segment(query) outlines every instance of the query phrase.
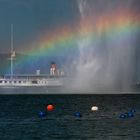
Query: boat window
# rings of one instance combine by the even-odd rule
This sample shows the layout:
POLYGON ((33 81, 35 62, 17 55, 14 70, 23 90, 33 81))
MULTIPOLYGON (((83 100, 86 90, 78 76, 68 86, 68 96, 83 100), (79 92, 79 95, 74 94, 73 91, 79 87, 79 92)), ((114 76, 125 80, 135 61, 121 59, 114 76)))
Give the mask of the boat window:
POLYGON ((33 80, 35 81, 32 81, 33 84, 37 84, 37 81, 33 80))

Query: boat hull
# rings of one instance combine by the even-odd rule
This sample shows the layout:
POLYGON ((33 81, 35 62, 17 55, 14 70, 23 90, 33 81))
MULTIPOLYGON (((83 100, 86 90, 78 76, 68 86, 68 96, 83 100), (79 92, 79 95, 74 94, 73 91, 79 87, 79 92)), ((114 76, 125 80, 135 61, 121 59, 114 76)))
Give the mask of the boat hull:
POLYGON ((63 80, 60 78, 35 78, 37 77, 32 78, 27 77, 25 78, 18 78, 8 79, 6 78, 0 79, 0 94, 22 94, 31 93, 35 94, 36 93, 40 94, 41 93, 45 93, 60 92, 63 86, 63 80))
POLYGON ((7 86, 3 87, 5 86, 0 86, 0 94, 42 94, 57 93, 61 93, 61 92, 63 88, 63 86, 7 86))

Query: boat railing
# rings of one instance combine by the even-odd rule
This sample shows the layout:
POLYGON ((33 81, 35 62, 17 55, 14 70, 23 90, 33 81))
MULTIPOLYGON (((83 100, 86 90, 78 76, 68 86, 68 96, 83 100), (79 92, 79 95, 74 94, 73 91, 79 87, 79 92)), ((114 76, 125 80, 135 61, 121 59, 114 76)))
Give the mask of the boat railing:
MULTIPOLYGON (((42 74, 38 75, 34 74, 13 74, 12 77, 12 79, 20 79, 18 78, 23 79, 37 79, 48 78, 52 79, 50 78, 59 78, 64 76, 56 75, 42 74)), ((11 79, 11 75, 9 74, 7 74, 2 77, 6 79, 11 79)))

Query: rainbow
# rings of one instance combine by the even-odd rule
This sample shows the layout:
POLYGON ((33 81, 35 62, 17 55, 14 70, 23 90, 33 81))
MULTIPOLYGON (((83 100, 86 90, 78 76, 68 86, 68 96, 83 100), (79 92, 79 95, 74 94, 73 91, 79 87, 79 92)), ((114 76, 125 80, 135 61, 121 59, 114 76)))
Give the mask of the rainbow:
POLYGON ((112 12, 108 13, 103 13, 102 16, 98 17, 93 17, 91 16, 87 17, 83 20, 79 21, 75 27, 66 26, 60 27, 60 26, 44 34, 34 41, 32 41, 28 46, 24 47, 28 49, 24 50, 21 49, 20 51, 26 54, 29 54, 36 57, 31 58, 34 60, 29 60, 26 58, 21 58, 16 64, 21 63, 25 65, 27 61, 35 61, 39 60, 42 56, 66 56, 70 53, 74 52, 77 47, 77 42, 79 42, 84 39, 91 39, 95 42, 99 42, 101 38, 101 36, 105 35, 107 39, 111 41, 115 41, 117 39, 122 39, 129 40, 129 38, 130 34, 135 35, 140 31, 140 17, 137 12, 131 10, 131 11, 127 9, 117 9, 112 12))

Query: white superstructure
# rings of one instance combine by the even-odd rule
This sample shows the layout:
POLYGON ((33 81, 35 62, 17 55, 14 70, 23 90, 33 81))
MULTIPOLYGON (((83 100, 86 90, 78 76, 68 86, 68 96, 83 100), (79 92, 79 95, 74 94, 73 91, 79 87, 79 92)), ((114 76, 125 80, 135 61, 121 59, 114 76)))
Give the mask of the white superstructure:
POLYGON ((62 83, 61 78, 56 77, 58 78, 52 77, 54 78, 50 77, 33 77, 35 78, 28 76, 26 77, 20 77, 22 78, 16 77, 11 78, 13 79, 9 78, 0 78, 0 87, 16 87, 16 86, 20 87, 24 87, 28 86, 26 87, 32 86, 30 87, 36 86, 40 86, 38 87, 45 86, 62 86, 62 83))
POLYGON ((44 87, 62 86, 63 84, 62 80, 64 75, 64 72, 58 73, 57 67, 55 63, 53 61, 51 64, 50 73, 49 75, 43 74, 40 73, 40 70, 38 70, 37 69, 36 74, 17 74, 19 75, 15 74, 5 75, 4 77, 0 77, 0 87, 42 87, 46 86, 44 87))

